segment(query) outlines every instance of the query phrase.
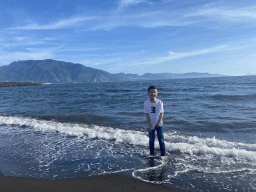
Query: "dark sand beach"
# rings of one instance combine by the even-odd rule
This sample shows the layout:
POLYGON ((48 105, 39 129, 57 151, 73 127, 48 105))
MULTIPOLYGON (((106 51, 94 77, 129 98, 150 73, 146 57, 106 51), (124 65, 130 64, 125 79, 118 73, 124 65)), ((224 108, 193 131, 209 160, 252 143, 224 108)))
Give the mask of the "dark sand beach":
POLYGON ((129 177, 119 174, 112 174, 110 175, 104 175, 94 176, 78 179, 70 179, 52 180, 38 179, 24 178, 8 177, 0 175, 0 184, 1 192, 31 192, 29 191, 38 192, 43 192, 47 191, 52 192, 77 192, 86 191, 86 192, 90 191, 96 192, 100 191, 105 192, 103 191, 120 192, 153 192, 177 192, 181 190, 179 190, 170 188, 163 185, 154 184, 148 183, 129 177))

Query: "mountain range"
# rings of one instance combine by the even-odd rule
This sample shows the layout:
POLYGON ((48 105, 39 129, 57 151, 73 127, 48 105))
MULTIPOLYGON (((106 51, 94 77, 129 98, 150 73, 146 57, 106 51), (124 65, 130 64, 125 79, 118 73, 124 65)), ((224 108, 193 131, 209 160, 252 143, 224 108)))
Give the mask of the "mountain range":
POLYGON ((189 73, 180 74, 174 73, 155 73, 157 74, 147 73, 145 74, 140 76, 136 74, 130 74, 118 73, 118 75, 120 75, 124 77, 127 77, 133 80, 154 80, 167 79, 171 79, 188 78, 197 78, 214 77, 220 77, 223 75, 216 74, 202 73, 193 72, 189 73))
POLYGON ((13 81, 17 82, 26 81, 32 81, 40 83, 64 83, 85 82, 108 82, 121 81, 130 80, 127 78, 119 75, 113 74, 100 70, 95 69, 79 64, 75 64, 68 62, 59 61, 48 59, 46 60, 37 60, 17 61, 5 66, 0 67, 0 81, 13 81))
POLYGON ((31 81, 41 83, 70 83, 81 82, 86 83, 109 82, 123 81, 146 80, 169 79, 183 78, 216 77, 221 77, 217 74, 201 73, 187 73, 183 74, 167 73, 159 73, 155 74, 147 73, 143 75, 131 74, 117 73, 119 74, 112 74, 105 71, 96 69, 79 64, 75 64, 70 62, 58 61, 50 59, 44 60, 34 60, 20 61, 16 61, 8 65, 0 67, 0 81, 19 82, 29 82, 31 81))

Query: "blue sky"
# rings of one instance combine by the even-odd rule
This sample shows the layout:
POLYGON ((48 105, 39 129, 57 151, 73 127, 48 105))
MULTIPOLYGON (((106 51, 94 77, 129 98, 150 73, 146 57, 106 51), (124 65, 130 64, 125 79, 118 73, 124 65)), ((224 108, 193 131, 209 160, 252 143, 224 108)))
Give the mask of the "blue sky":
POLYGON ((204 72, 228 75, 235 75, 256 74, 256 2, 252 1, 224 0, 219 1, 203 0, 83 0, 46 0, 42 1, 28 0, 0 0, 0 66, 9 64, 14 61, 23 60, 31 60, 52 59, 76 63, 113 73, 136 73, 141 75, 145 73, 159 73, 168 72, 173 73, 204 72))

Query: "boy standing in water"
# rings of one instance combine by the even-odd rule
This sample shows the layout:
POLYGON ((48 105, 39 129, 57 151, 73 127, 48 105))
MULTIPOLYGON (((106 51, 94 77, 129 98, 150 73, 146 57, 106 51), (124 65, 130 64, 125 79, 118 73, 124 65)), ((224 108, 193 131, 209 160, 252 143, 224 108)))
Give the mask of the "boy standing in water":
POLYGON ((163 123, 162 118, 163 120, 163 115, 164 111, 163 106, 163 102, 155 97, 158 95, 158 91, 156 87, 154 86, 150 86, 148 89, 148 94, 150 98, 146 101, 144 103, 144 112, 146 115, 146 117, 148 125, 149 137, 150 155, 153 156, 154 156, 154 147, 155 135, 155 131, 157 131, 157 133, 160 149, 162 158, 164 155, 165 157, 165 148, 163 132, 163 126, 162 128, 163 123))

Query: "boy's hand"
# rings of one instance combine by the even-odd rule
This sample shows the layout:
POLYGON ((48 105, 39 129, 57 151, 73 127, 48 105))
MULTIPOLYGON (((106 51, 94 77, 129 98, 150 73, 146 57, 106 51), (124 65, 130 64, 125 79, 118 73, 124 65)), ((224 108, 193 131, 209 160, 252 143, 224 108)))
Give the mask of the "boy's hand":
POLYGON ((150 127, 148 128, 149 132, 152 132, 152 128, 150 127))
POLYGON ((158 128, 159 127, 163 117, 163 113, 160 113, 158 122, 156 123, 155 128, 158 128))

